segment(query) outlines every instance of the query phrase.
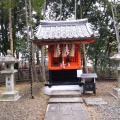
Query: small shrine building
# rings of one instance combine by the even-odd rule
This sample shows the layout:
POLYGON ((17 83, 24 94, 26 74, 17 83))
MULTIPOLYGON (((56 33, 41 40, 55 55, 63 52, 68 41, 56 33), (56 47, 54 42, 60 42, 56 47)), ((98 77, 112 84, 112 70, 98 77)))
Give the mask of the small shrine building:
POLYGON ((56 85, 73 85, 80 84, 80 80, 77 76, 77 70, 82 70, 81 54, 80 47, 83 44, 94 42, 95 38, 94 35, 94 31, 93 31, 90 23, 88 23, 88 19, 79 19, 81 20, 62 21, 50 21, 42 20, 40 21, 40 25, 38 26, 35 35, 35 39, 34 37, 33 43, 39 45, 48 45, 48 63, 49 77, 48 84, 45 84, 49 86, 56 85))

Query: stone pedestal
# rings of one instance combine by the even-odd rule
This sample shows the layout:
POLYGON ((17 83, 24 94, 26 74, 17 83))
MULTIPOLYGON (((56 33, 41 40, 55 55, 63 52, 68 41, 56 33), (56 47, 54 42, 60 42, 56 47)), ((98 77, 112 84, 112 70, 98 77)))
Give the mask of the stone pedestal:
POLYGON ((4 70, 3 71, 2 69, 1 74, 5 74, 6 86, 6 91, 14 91, 14 73, 19 72, 17 70, 13 69, 14 70, 8 69, 4 70))
MULTIPOLYGON (((117 87, 113 88, 113 92, 112 95, 116 98, 120 98, 120 51, 112 57, 110 57, 110 59, 114 59, 114 60, 118 61, 119 64, 117 68, 118 73, 117 80, 117 87)), ((120 43, 119 46, 120 48, 120 43)))
POLYGON ((18 91, 14 90, 14 73, 18 71, 14 69, 15 70, 8 70, 10 69, 6 70, 8 69, 1 71, 2 74, 7 74, 5 75, 6 85, 6 92, 2 93, 2 95, 0 101, 15 101, 19 99, 20 98, 19 93, 18 91))
POLYGON ((113 92, 112 95, 116 98, 120 98, 120 88, 116 87, 117 88, 113 88, 113 92))
POLYGON ((120 67, 117 67, 118 74, 117 83, 117 87, 113 88, 113 92, 112 95, 116 98, 120 98, 120 67))
POLYGON ((19 93, 20 92, 13 90, 15 91, 7 91, 3 93, 2 94, 0 101, 16 101, 20 98, 19 93))

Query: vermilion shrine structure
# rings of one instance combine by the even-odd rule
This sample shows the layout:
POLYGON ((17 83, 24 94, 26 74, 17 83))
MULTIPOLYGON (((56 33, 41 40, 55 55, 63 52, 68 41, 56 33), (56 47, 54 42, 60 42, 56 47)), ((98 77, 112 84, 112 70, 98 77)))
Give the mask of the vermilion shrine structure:
POLYGON ((56 85, 80 85, 81 83, 81 81, 77 74, 77 70, 78 70, 82 71, 82 67, 81 56, 80 46, 83 44, 94 42, 95 39, 93 30, 92 29, 90 24, 87 19, 79 19, 81 20, 63 21, 49 21, 41 20, 40 24, 37 29, 33 43, 39 45, 48 45, 48 60, 49 78, 48 82, 46 85, 50 87, 56 85))

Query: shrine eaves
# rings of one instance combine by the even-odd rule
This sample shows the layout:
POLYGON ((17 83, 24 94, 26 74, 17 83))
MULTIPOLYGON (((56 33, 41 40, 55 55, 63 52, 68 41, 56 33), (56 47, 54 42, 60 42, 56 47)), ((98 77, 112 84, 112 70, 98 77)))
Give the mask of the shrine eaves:
POLYGON ((80 42, 83 43, 94 42, 94 32, 92 28, 90 23, 88 23, 88 19, 79 19, 81 20, 64 21, 50 21, 42 20, 41 19, 40 24, 37 28, 35 33, 35 37, 33 41, 36 44, 50 44, 52 41, 52 43, 59 42, 75 42, 73 41, 80 43, 80 42))

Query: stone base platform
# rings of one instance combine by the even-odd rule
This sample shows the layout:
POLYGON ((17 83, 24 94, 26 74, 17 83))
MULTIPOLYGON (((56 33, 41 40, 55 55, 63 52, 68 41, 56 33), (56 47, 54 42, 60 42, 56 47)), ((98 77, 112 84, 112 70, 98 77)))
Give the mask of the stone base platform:
POLYGON ((111 93, 114 97, 118 99, 119 97, 120 99, 120 88, 116 88, 118 87, 114 88, 113 89, 113 93, 111 93))
POLYGON ((51 96, 81 96, 81 92, 77 90, 54 90, 51 92, 51 96))
POLYGON ((16 101, 22 96, 19 96, 19 92, 17 91, 7 91, 3 93, 2 94, 2 95, 0 99, 0 101, 16 101))
POLYGON ((65 90, 69 91, 70 89, 70 91, 74 90, 81 91, 79 92, 83 93, 83 86, 75 85, 61 85, 57 86, 54 86, 50 87, 46 86, 45 85, 44 94, 48 95, 52 95, 51 94, 53 90, 58 90, 56 91, 61 90, 59 91, 65 90))

